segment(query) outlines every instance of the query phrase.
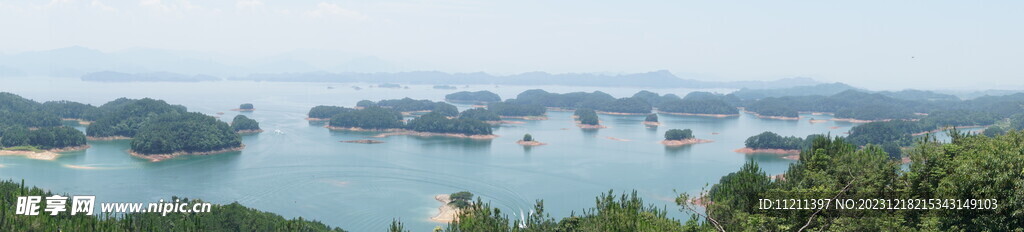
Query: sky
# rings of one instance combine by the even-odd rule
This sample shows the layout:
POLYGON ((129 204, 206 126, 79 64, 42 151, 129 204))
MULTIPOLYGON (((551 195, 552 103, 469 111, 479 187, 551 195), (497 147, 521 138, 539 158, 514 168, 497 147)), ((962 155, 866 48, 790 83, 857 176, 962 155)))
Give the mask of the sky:
POLYGON ((215 53, 236 60, 299 51, 327 51, 373 57, 396 64, 397 71, 426 70, 511 74, 532 71, 602 73, 630 73, 668 70, 680 76, 708 80, 768 80, 789 77, 808 77, 825 82, 842 82, 875 89, 927 88, 934 89, 990 88, 1024 88, 1024 29, 1024 1, 850 1, 842 4, 831 1, 563 1, 522 0, 518 1, 408 0, 352 1, 308 0, 279 1, 267 0, 205 1, 171 0, 71 0, 31 1, 0 1, 0 54, 81 46, 108 52, 146 48, 215 53))

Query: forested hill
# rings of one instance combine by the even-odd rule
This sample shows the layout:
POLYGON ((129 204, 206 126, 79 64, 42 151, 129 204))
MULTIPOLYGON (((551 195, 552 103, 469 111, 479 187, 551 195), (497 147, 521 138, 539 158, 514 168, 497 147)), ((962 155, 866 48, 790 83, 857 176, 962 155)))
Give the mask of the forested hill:
POLYGON ((658 105, 658 110, 662 112, 675 113, 698 114, 729 115, 738 115, 739 111, 736 105, 739 101, 734 95, 724 95, 697 91, 699 92, 692 92, 682 99, 665 101, 658 105))
POLYGON ((604 112, 621 113, 644 114, 651 112, 652 106, 647 99, 639 97, 616 98, 606 93, 599 91, 595 91, 591 93, 581 92, 574 92, 562 94, 556 93, 552 93, 539 89, 532 89, 520 93, 512 102, 523 104, 572 109, 586 108, 604 112))
POLYGON ((26 99, 12 93, 0 92, 0 149, 15 147, 31 149, 56 149, 81 146, 86 145, 86 138, 83 133, 73 128, 62 126, 61 121, 61 116, 77 116, 94 107, 80 103, 66 102, 49 102, 41 104, 32 100, 26 99), (71 104, 82 109, 79 111, 69 109, 71 104))

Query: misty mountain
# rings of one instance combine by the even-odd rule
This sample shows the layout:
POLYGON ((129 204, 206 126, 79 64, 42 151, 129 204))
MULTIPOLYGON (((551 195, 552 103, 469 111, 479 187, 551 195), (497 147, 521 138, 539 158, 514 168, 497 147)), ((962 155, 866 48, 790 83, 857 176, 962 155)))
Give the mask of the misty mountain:
POLYGON ((188 82, 211 81, 218 81, 222 79, 211 76, 205 75, 186 75, 166 72, 144 73, 131 74, 118 72, 105 71, 103 72, 97 72, 84 75, 80 78, 84 81, 113 82, 188 82))
POLYGON ((503 76, 497 76, 482 72, 468 73, 448 73, 436 71, 427 71, 384 73, 355 73, 351 72, 343 73, 318 72, 304 73, 258 74, 229 78, 233 80, 267 81, 286 82, 340 82, 401 83, 412 84, 489 85, 555 85, 578 86, 605 86, 659 88, 746 88, 789 87, 819 83, 809 78, 790 78, 771 81, 750 81, 726 82, 704 81, 680 78, 667 71, 662 71, 629 74, 609 75, 586 73, 576 73, 554 74, 543 72, 532 72, 503 76))

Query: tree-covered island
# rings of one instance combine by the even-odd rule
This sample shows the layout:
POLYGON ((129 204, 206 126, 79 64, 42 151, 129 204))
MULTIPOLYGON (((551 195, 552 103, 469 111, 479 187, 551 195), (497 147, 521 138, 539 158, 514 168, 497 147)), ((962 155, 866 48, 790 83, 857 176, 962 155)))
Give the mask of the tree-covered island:
POLYGON ((642 123, 643 124, 652 127, 656 127, 661 125, 660 121, 659 123, 659 118, 657 114, 653 113, 647 115, 642 123))
POLYGON ((255 111, 254 105, 251 103, 242 103, 244 104, 240 104, 239 108, 231 110, 236 111, 248 112, 255 111))
POLYGON ((705 143, 712 142, 711 140, 706 140, 695 138, 691 129, 670 129, 665 132, 664 137, 665 139, 661 143, 667 146, 681 146, 701 143, 705 143))
POLYGON ((517 145, 518 144, 525 146, 535 146, 546 145, 546 143, 543 143, 535 140, 533 136, 530 134, 525 134, 521 140, 517 141, 517 145))
POLYGON ((0 155, 23 155, 29 158, 49 160, 55 160, 61 152, 88 149, 85 133, 70 127, 62 126, 60 118, 69 117, 79 118, 84 117, 93 117, 84 115, 94 113, 95 107, 79 103, 62 101, 56 102, 39 103, 11 93, 0 92, 0 155), (58 105, 63 106, 80 106, 78 107, 54 107, 58 105))
POLYGON ((259 133, 264 131, 260 127, 258 122, 252 119, 251 119, 244 115, 238 115, 234 117, 230 125, 232 129, 237 133, 242 134, 259 133))
POLYGON ((747 154, 760 153, 787 154, 794 155, 798 155, 801 150, 808 148, 813 140, 823 135, 810 135, 806 138, 802 138, 793 136, 787 136, 785 137, 769 131, 766 131, 762 133, 745 139, 745 147, 734 151, 747 154))
POLYGON ((311 108, 307 115, 307 120, 314 121, 328 121, 335 115, 346 112, 354 110, 355 109, 337 106, 333 106, 319 105, 311 108))
POLYGON ((150 117, 141 127, 136 135, 132 138, 130 154, 134 156, 156 162, 184 155, 207 155, 241 150, 245 147, 241 142, 241 138, 230 125, 213 117, 199 113, 191 112, 180 113, 174 112, 150 117))
POLYGON ((721 117, 732 117, 739 116, 739 111, 737 107, 727 102, 727 96, 705 92, 692 92, 682 99, 676 100, 668 100, 661 103, 658 107, 659 112, 664 113, 682 115, 700 116, 721 117))
POLYGON ((600 125, 600 120, 595 110, 583 108, 582 109, 578 109, 574 111, 574 116, 577 120, 577 126, 584 129, 594 129, 607 128, 606 126, 600 125))
POLYGON ((451 102, 460 103, 481 104, 485 104, 495 102, 499 102, 502 100, 499 95, 489 91, 483 90, 485 91, 468 92, 470 91, 462 91, 446 95, 444 100, 451 102))

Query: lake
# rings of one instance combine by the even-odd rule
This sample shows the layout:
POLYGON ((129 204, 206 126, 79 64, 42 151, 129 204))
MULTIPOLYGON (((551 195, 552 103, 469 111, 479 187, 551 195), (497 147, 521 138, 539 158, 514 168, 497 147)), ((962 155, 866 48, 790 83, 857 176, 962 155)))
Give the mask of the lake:
MULTIPOLYGON (((384 231, 394 217, 402 220, 409 228, 419 232, 443 224, 430 221, 440 203, 432 196, 466 190, 508 213, 529 212, 535 201, 543 198, 547 212, 559 218, 592 206, 596 196, 609 191, 636 191, 648 203, 667 206, 672 217, 682 220, 690 218, 673 203, 678 191, 696 194, 707 184, 716 183, 722 176, 738 170, 747 160, 754 160, 770 175, 782 173, 793 161, 769 154, 746 155, 733 152, 748 137, 766 131, 803 137, 817 133, 841 135, 855 124, 831 121, 811 125, 806 118, 796 121, 762 119, 746 114, 731 118, 718 118, 660 115, 661 126, 652 130, 641 125, 644 116, 599 115, 607 129, 589 131, 576 128, 569 112, 548 112, 549 120, 502 125, 493 132, 501 137, 488 141, 452 138, 397 136, 382 138, 383 144, 357 144, 338 141, 364 139, 373 133, 330 131, 305 119, 307 111, 315 105, 354 106, 357 101, 403 98, 443 100, 444 95, 458 91, 491 90, 506 99, 528 89, 538 88, 557 93, 600 90, 618 97, 628 97, 641 89, 551 86, 458 86, 459 90, 440 90, 420 84, 397 89, 371 88, 371 84, 249 82, 154 83, 111 83, 83 82, 75 78, 0 78, 0 91, 11 92, 37 101, 68 100, 99 105, 119 97, 159 99, 210 115, 222 112, 221 120, 228 121, 240 112, 228 111, 242 103, 253 103, 257 111, 242 113, 260 122, 265 133, 243 136, 244 151, 208 156, 194 156, 154 163, 128 155, 129 141, 90 141, 90 150, 66 153, 53 162, 0 155, 0 178, 26 181, 30 185, 74 195, 97 195, 97 202, 151 202, 176 196, 201 199, 220 204, 235 202, 290 218, 301 216, 353 231, 384 231), (668 149, 659 143, 667 129, 692 129, 696 137, 715 142, 668 149), (549 145, 525 148, 515 143, 526 133, 549 145)), ((694 89, 649 89, 660 94, 672 93, 683 96, 694 89)), ((830 116, 802 115, 826 120, 830 116)), ((702 91, 727 92, 732 90, 715 89, 702 91)), ((462 111, 471 106, 458 105, 462 111)))

